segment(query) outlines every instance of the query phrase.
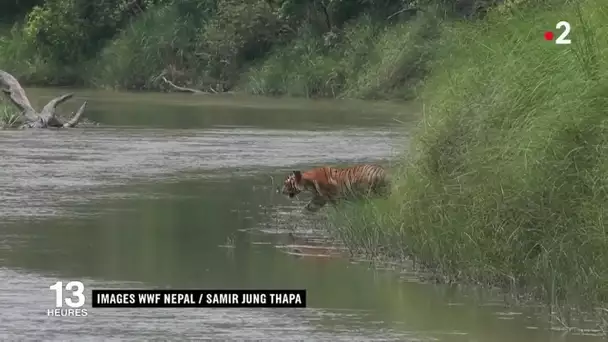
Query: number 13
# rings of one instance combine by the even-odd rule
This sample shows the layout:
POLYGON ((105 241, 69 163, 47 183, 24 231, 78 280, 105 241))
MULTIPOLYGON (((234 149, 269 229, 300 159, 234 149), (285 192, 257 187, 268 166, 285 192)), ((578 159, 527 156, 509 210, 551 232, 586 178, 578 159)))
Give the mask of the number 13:
MULTIPOLYGON (((73 308, 77 308, 82 306, 85 302, 84 290, 84 286, 82 282, 78 281, 70 281, 65 286, 66 290, 71 291, 73 296, 77 297, 77 301, 75 302, 70 298, 65 298, 64 300, 67 305, 73 308)), ((63 283, 60 281, 49 287, 52 291, 53 289, 56 293, 56 307, 62 307, 63 283)))

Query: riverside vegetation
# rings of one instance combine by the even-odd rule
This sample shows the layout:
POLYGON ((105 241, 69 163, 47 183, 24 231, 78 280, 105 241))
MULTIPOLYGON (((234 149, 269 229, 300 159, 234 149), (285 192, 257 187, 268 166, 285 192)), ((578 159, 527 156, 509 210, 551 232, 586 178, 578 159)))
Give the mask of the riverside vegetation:
MULTIPOLYGON (((598 314, 601 328, 606 331, 606 305, 608 298, 608 235, 606 230, 608 177, 608 68, 608 26, 608 4, 594 0, 585 0, 577 3, 546 5, 509 15, 490 13, 484 20, 475 22, 455 21, 443 23, 421 99, 425 105, 423 117, 407 157, 395 166, 396 184, 393 196, 387 201, 377 200, 339 215, 334 230, 350 246, 372 255, 382 252, 393 257, 413 256, 418 263, 431 268, 447 280, 489 284, 542 301, 564 318, 575 308, 598 314), (572 24, 572 45, 567 47, 544 42, 541 34, 563 19, 572 24)), ((563 320, 565 327, 574 323, 563 320)))
POLYGON ((148 0, 91 2, 86 0, 33 0, 17 2, 1 14, 4 32, 0 38, 0 65, 28 85, 67 85, 136 90, 159 90, 166 86, 163 77, 176 83, 210 92, 240 91, 261 95, 398 99, 419 99, 425 106, 413 143, 392 171, 395 184, 391 197, 348 206, 332 215, 331 231, 355 252, 399 258, 409 255, 447 280, 495 285, 518 294, 529 295, 556 308, 579 307, 605 316, 608 299, 608 236, 605 229, 608 181, 608 39, 608 4, 603 0, 408 1, 322 0, 303 2, 292 0, 148 0), (564 19, 570 22, 572 45, 558 45, 543 40, 542 34, 564 19))

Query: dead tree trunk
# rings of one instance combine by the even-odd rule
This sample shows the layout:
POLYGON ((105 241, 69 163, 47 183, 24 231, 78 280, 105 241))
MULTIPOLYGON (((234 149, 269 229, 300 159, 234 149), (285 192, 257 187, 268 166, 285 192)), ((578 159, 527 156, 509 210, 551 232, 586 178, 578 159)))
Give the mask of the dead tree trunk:
POLYGON ((43 108, 41 112, 37 112, 32 106, 23 89, 17 79, 7 72, 0 70, 0 89, 8 98, 20 111, 20 115, 17 121, 21 128, 64 128, 75 127, 80 120, 84 111, 86 105, 86 101, 81 105, 77 112, 73 115, 71 119, 66 122, 61 122, 56 115, 56 107, 72 97, 73 93, 64 94, 49 101, 43 108))

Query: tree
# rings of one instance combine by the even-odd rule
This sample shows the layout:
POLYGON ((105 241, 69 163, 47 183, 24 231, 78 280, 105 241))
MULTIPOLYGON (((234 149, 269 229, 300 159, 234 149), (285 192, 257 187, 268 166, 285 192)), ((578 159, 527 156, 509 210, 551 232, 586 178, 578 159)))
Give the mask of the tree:
POLYGON ((49 128, 53 127, 60 128, 64 128, 75 127, 80 120, 84 111, 86 104, 86 100, 81 106, 71 119, 66 122, 62 122, 56 115, 56 110, 57 106, 72 97, 73 93, 64 94, 49 101, 43 108, 41 112, 37 112, 32 106, 23 89, 17 79, 12 75, 6 71, 0 70, 0 89, 16 107, 20 110, 20 114, 15 124, 21 124, 21 128, 49 128))

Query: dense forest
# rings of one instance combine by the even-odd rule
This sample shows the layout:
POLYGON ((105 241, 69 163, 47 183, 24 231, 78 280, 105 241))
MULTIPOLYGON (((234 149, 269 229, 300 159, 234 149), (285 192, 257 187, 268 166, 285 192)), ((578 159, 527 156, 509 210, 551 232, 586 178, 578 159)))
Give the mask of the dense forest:
POLYGON ((394 171, 394 192, 388 199, 374 201, 337 215, 333 232, 355 251, 373 256, 412 257, 420 264, 435 270, 440 279, 493 285, 552 305, 579 306, 607 317, 608 283, 608 171, 608 4, 605 0, 308 0, 111 0, 96 2, 88 0, 23 0, 4 3, 0 19, 0 69, 10 71, 26 85, 63 85, 130 90, 168 90, 165 80, 210 92, 240 91, 260 95, 415 100, 425 105, 410 147, 394 171), (570 45, 558 45, 543 38, 544 31, 560 32, 555 25, 564 19, 571 24, 570 45))
POLYGON ((3 31, 0 43, 0 64, 28 85, 71 85, 136 90, 156 90, 163 87, 162 77, 178 84, 213 92, 237 90, 266 95, 388 97, 410 97, 425 73, 425 63, 432 52, 431 43, 437 35, 437 20, 450 17, 474 19, 483 16, 497 0, 311 0, 112 0, 101 2, 81 0, 26 0, 9 2, 0 15, 3 31))

